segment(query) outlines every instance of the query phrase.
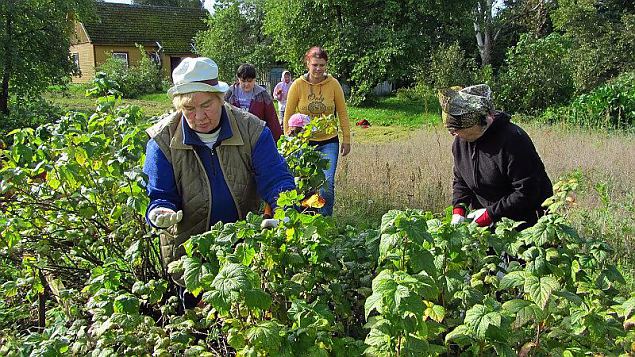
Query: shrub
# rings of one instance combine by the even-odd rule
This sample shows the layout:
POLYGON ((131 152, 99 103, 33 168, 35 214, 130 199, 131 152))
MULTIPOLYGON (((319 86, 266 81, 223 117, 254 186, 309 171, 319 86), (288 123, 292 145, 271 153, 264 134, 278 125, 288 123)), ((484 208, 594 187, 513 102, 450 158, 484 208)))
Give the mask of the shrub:
POLYGON ((554 33, 544 38, 537 39, 527 35, 523 35, 517 45, 509 50, 506 56, 506 67, 502 69, 499 79, 498 100, 500 107, 508 111, 517 112, 535 113, 550 106, 565 103, 570 99, 574 90, 570 66, 566 58, 569 45, 565 38, 558 34, 554 33))
POLYGON ((473 83, 476 66, 474 59, 465 57, 465 51, 461 49, 457 42, 449 46, 440 46, 432 53, 428 78, 427 82, 431 84, 434 88, 445 88, 458 85, 464 87, 473 83))
POLYGON ((423 82, 420 81, 411 87, 398 89, 396 94, 399 99, 409 102, 418 102, 423 101, 424 109, 425 113, 435 112, 439 112, 440 109, 436 93, 436 90, 431 87, 423 82))
POLYGON ((141 60, 137 65, 129 66, 117 59, 110 56, 107 59, 97 70, 106 73, 109 78, 118 84, 118 88, 125 98, 135 98, 144 94, 157 92, 163 90, 163 83, 160 70, 156 65, 149 57, 142 46, 138 45, 138 48, 141 54, 141 60))
POLYGON ((59 118, 62 112, 60 108, 40 97, 36 97, 29 100, 21 100, 19 105, 13 99, 9 104, 10 110, 8 115, 4 115, 0 114, 0 137, 5 139, 11 141, 12 137, 5 134, 15 129, 28 127, 33 128, 46 123, 52 122, 55 118, 59 118))
POLYGON ((593 128, 622 129, 632 129, 635 122, 635 72, 627 72, 586 94, 583 94, 574 99, 570 105, 558 108, 548 110, 542 114, 541 118, 549 122, 563 122, 579 126, 593 128))

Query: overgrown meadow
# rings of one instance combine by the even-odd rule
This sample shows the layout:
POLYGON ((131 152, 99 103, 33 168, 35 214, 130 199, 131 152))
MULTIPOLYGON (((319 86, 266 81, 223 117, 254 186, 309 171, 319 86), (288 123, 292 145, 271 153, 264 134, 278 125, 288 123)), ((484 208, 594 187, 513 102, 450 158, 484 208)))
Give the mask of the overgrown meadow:
POLYGON ((260 229, 261 216, 250 214, 245 221, 217 226, 185 243, 187 255, 167 268, 160 265, 158 237, 143 221, 147 202, 141 170, 148 120, 136 106, 123 106, 114 96, 98 98, 96 110, 86 113, 71 113, 39 128, 13 131, 11 146, 2 151, 1 183, 0 352, 4 355, 202 355, 277 356, 564 355, 628 355, 634 352, 635 299, 629 255, 632 251, 632 198, 633 143, 625 136, 535 128, 530 131, 554 181, 562 175, 548 204, 549 212, 536 226, 518 234, 512 221, 503 221, 494 232, 468 224, 450 226, 448 210, 451 164, 449 134, 435 127, 415 131, 399 141, 380 143, 382 128, 356 129, 352 154, 339 162, 336 215, 327 219, 300 209, 304 194, 314 190, 322 163, 301 137, 278 144, 299 181, 300 191, 282 195, 275 216, 282 223, 274 229, 260 229), (195 308, 182 311, 167 272, 182 273, 187 290, 204 301, 195 308))

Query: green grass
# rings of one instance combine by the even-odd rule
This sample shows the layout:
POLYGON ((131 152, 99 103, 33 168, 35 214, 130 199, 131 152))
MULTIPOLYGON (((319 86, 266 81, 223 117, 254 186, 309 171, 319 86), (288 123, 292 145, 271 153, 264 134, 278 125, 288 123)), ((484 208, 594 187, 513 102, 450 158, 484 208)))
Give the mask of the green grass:
POLYGON ((348 107, 348 113, 352 126, 359 120, 366 119, 374 126, 393 126, 413 128, 429 124, 437 124, 440 120, 440 114, 425 112, 425 104, 423 100, 413 101, 409 101, 396 96, 392 96, 378 99, 375 103, 367 107, 348 107))
POLYGON ((157 92, 159 93, 145 94, 138 98, 138 100, 143 101, 156 102, 165 105, 171 106, 171 102, 166 92, 157 92))
MULTIPOLYGON (((440 120, 440 115, 434 112, 430 113, 425 112, 425 104, 423 100, 412 101, 398 96, 378 98, 372 105, 361 107, 349 106, 348 110, 351 126, 357 142, 384 142, 407 137, 413 131, 409 130, 431 124, 437 124, 440 120), (355 123, 362 119, 366 119, 371 123, 371 127, 367 129, 356 128, 355 123)), ((95 99, 83 96, 87 85, 70 84, 67 88, 59 87, 51 87, 45 95, 46 99, 66 110, 89 112, 93 111, 95 107, 95 99)), ((136 99, 124 99, 124 104, 136 105, 142 108, 145 113, 150 116, 159 115, 169 111, 172 107, 170 99, 165 92, 160 92, 144 95, 136 99)))
MULTIPOLYGON (((94 111, 95 107, 95 98, 90 98, 85 96, 86 85, 70 84, 68 88, 54 87, 49 88, 49 90, 44 96, 44 98, 67 111, 77 111, 89 113, 94 111)), ((135 99, 123 99, 123 105, 135 105, 140 107, 146 115, 151 116, 161 115, 169 111, 172 107, 171 101, 164 91, 159 93, 147 94, 135 99)))

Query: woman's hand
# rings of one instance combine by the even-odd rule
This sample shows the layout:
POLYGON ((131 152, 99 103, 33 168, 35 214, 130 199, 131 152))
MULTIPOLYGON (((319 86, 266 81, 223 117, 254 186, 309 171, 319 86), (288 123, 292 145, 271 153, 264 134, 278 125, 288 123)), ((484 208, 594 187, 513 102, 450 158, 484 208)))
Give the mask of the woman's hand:
POLYGON ((351 144, 349 144, 343 143, 340 148, 340 154, 343 156, 345 156, 350 152, 351 148, 351 144))
POLYGON ((149 219, 156 227, 161 228, 167 228, 181 221, 183 216, 182 210, 175 212, 174 210, 167 208, 158 206, 152 209, 148 214, 149 219))

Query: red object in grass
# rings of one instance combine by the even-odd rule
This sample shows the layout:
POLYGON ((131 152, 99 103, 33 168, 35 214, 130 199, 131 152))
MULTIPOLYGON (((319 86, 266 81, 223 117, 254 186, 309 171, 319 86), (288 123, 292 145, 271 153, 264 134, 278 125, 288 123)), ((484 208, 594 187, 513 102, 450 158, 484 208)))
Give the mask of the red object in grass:
POLYGON ((359 126, 363 128, 367 128, 371 126, 370 122, 366 119, 362 119, 356 122, 356 126, 359 126))

